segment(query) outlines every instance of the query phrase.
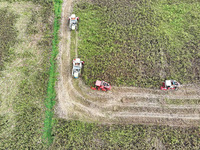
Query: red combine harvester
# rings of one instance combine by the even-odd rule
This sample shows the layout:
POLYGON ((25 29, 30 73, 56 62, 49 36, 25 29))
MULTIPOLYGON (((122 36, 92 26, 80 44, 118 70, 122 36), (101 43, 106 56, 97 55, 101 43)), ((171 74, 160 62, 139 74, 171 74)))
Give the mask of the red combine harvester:
POLYGON ((95 86, 90 88, 94 90, 99 90, 106 91, 111 90, 111 85, 108 83, 104 81, 101 81, 97 80, 94 85, 95 86))
POLYGON ((174 90, 178 90, 179 86, 180 88, 180 83, 175 80, 164 80, 166 81, 162 83, 164 84, 159 88, 162 90, 167 90, 171 89, 174 90))

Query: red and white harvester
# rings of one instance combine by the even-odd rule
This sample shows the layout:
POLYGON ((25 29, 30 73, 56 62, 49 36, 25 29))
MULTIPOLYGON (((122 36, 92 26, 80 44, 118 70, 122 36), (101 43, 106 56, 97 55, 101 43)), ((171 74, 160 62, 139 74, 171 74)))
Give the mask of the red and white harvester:
POLYGON ((78 78, 81 74, 81 70, 84 64, 84 61, 81 61, 80 58, 75 58, 75 60, 74 58, 72 62, 73 66, 72 71, 72 75, 74 78, 78 78))
POLYGON ((97 80, 94 85, 95 86, 90 88, 94 90, 99 90, 106 91, 111 90, 111 85, 108 83, 104 81, 101 81, 97 80))
POLYGON ((171 89, 174 90, 178 90, 179 86, 180 88, 180 83, 175 80, 164 80, 166 81, 162 83, 164 84, 159 88, 162 90, 167 90, 171 89))

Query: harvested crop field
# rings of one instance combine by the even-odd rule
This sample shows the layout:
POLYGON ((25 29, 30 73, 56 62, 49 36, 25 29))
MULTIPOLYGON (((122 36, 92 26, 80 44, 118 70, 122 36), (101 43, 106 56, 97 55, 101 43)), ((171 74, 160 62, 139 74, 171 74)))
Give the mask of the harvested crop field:
POLYGON ((51 49, 51 43, 53 26, 52 25, 53 15, 50 4, 47 10, 45 4, 29 2, 21 2, 23 1, 8 3, 10 2, 2 1, 0 3, 0 54, 1 58, 0 87, 0 142, 0 149, 47 149, 46 145, 42 143, 42 139, 45 114, 45 108, 44 101, 46 94, 47 85, 49 69, 49 60, 51 49))

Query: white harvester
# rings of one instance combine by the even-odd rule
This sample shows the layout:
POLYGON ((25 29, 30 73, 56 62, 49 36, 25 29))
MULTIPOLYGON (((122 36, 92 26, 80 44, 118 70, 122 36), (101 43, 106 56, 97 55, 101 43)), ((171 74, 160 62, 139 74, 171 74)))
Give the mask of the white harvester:
POLYGON ((72 14, 68 19, 69 29, 72 30, 78 30, 78 25, 79 17, 75 17, 77 16, 74 14, 72 14))
POLYGON ((77 58, 73 59, 73 63, 72 61, 73 65, 72 71, 72 75, 74 78, 78 78, 81 74, 81 70, 84 64, 84 61, 81 61, 80 58, 77 58))

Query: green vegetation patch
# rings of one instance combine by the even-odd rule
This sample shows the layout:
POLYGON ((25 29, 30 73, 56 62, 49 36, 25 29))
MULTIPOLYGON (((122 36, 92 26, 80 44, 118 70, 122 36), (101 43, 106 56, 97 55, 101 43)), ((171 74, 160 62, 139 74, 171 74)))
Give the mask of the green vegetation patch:
POLYGON ((59 119, 57 124, 54 129, 54 133, 55 137, 54 142, 52 145, 51 149, 142 149, 140 150, 147 149, 188 149, 199 150, 199 144, 200 138, 199 134, 200 128, 179 128, 163 126, 162 127, 156 126, 134 125, 111 125, 113 126, 105 125, 100 125, 93 123, 85 123, 78 121, 66 121, 59 119))
POLYGON ((97 79, 102 79, 108 81, 113 85, 122 85, 146 87, 158 87, 163 80, 168 79, 174 79, 183 83, 194 83, 200 81, 200 65, 200 43, 200 4, 197 0, 189 1, 185 0, 181 1, 176 0, 168 1, 157 1, 159 0, 148 1, 144 0, 140 1, 126 0, 122 1, 118 0, 113 1, 101 0, 94 0, 90 3, 86 2, 80 2, 75 5, 74 12, 78 16, 80 17, 79 30, 78 52, 79 56, 86 62, 84 67, 83 78, 86 84, 90 85, 97 79))
POLYGON ((62 4, 62 0, 54 0, 54 14, 53 31, 52 50, 50 60, 49 77, 47 91, 47 96, 45 100, 45 105, 46 107, 44 125, 44 130, 43 137, 45 138, 46 142, 46 144, 50 145, 53 141, 52 132, 53 120, 53 116, 54 112, 53 107, 55 103, 56 94, 55 87, 57 74, 56 71, 56 57, 59 51, 58 42, 59 44, 59 37, 58 33, 60 28, 61 8, 62 4))

